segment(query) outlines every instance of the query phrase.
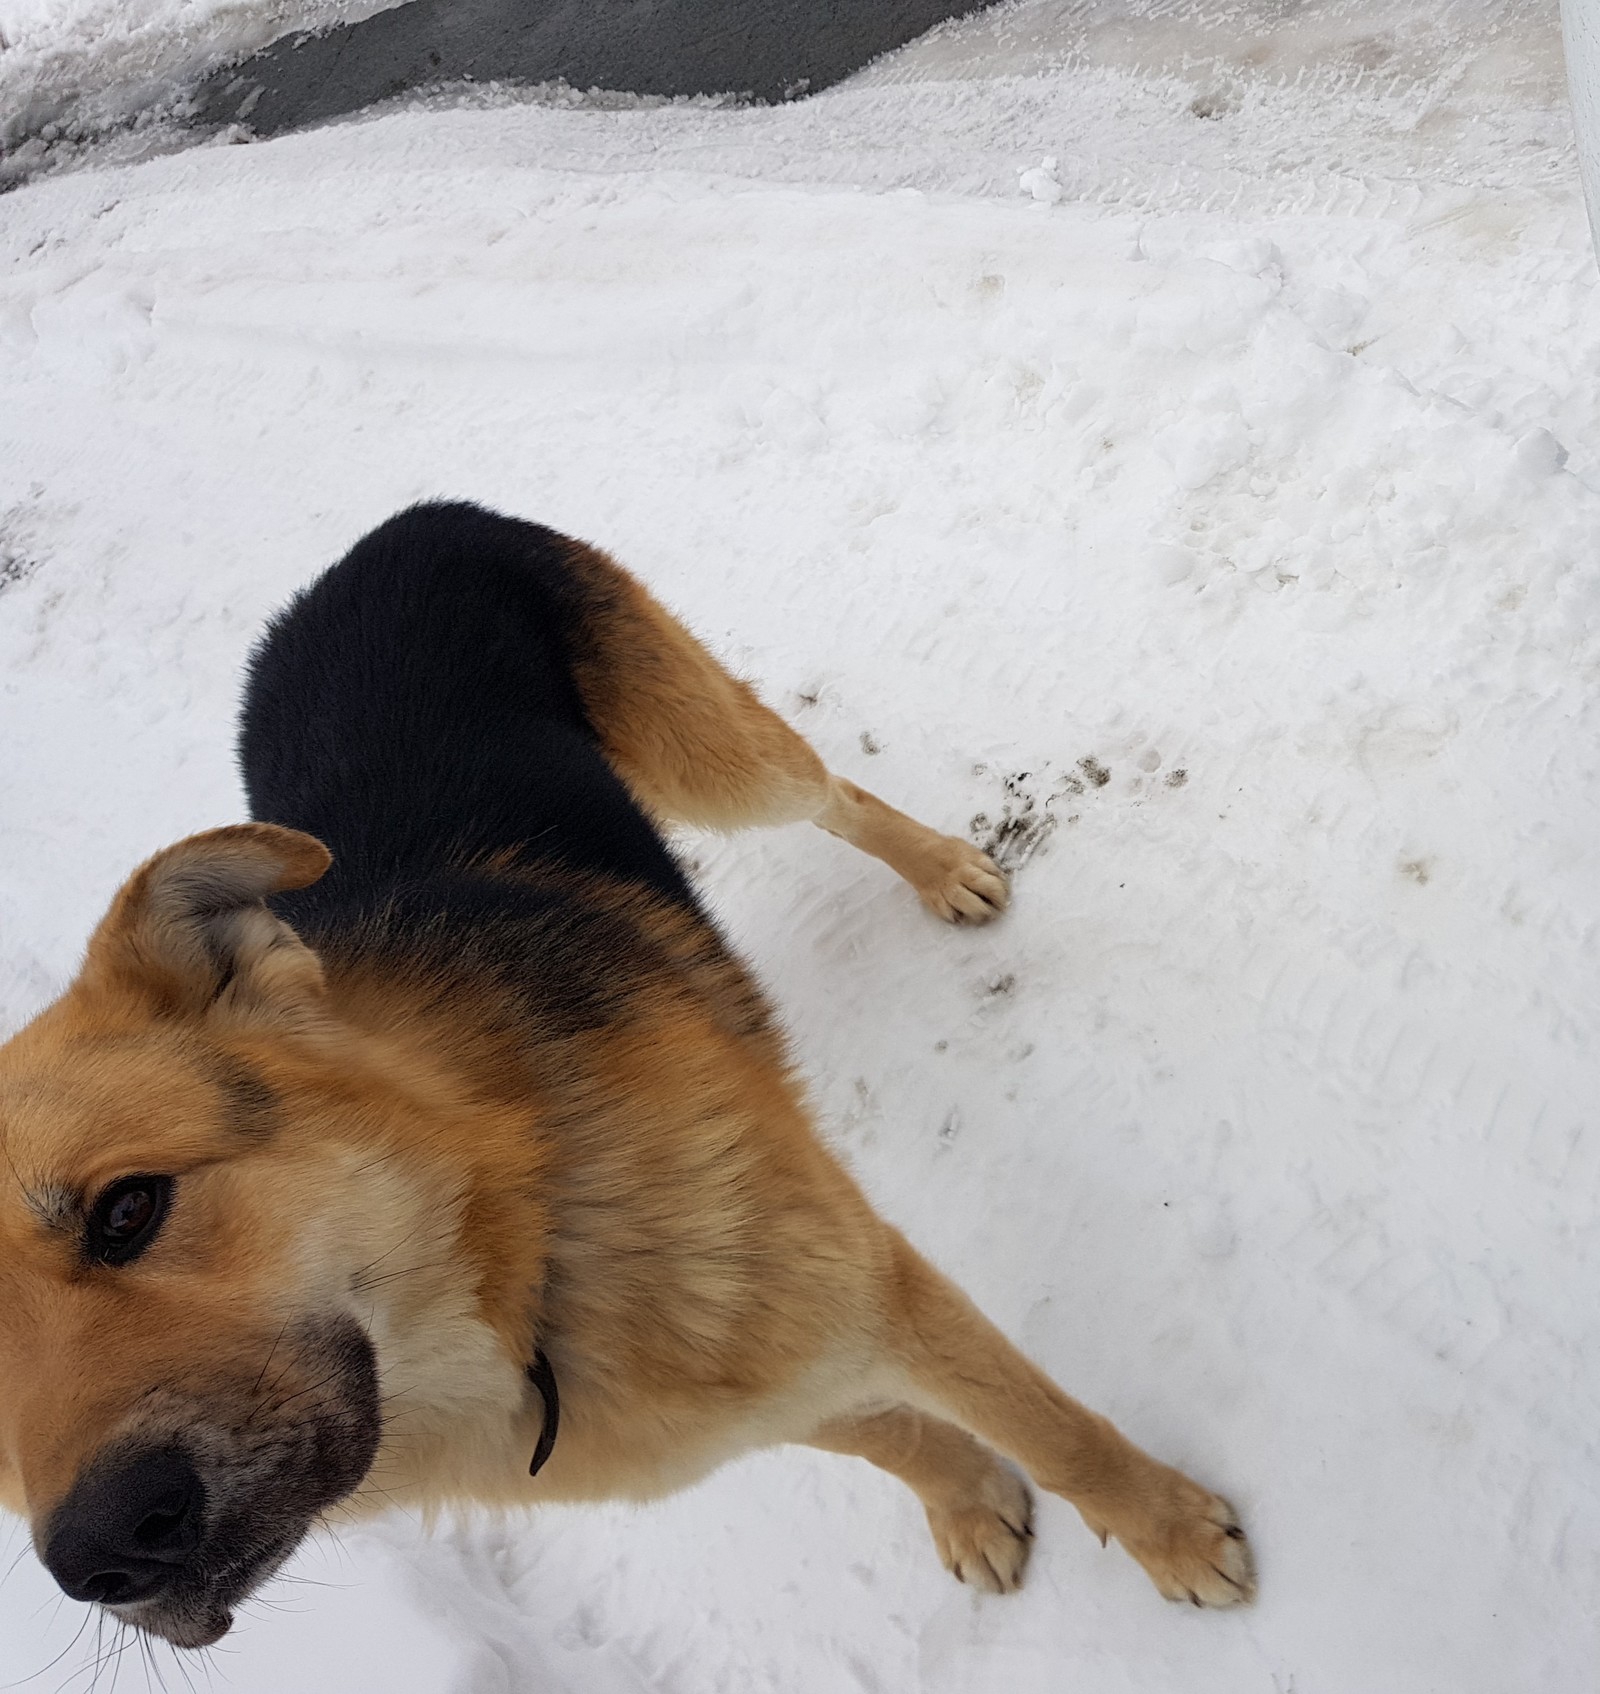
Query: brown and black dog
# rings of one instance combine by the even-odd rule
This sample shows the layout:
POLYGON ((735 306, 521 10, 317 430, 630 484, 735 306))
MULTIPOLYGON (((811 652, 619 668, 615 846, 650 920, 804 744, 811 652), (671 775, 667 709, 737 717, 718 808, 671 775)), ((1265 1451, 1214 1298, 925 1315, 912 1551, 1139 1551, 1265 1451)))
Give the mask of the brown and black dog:
POLYGON ((922 826, 839 777, 615 563, 586 546, 468 505, 406 511, 367 537, 275 621, 251 662, 240 753, 254 821, 187 838, 141 866, 116 896, 70 989, 0 1051, 0 1503, 30 1518, 36 1549, 66 1592, 181 1646, 207 1645, 330 1507, 651 1497, 691 1483, 737 1453, 791 1441, 861 1456, 902 1478, 922 1498, 941 1558, 958 1577, 996 1591, 1017 1587, 1030 1550, 1030 1494, 996 1449, 1125 1546, 1168 1598, 1224 1607, 1252 1596, 1249 1544, 1225 1501, 1142 1452, 1029 1363, 873 1209, 818 1137, 764 998, 702 911, 656 827, 672 821, 722 830, 808 819, 887 862, 942 919, 984 922, 1006 905, 1005 878, 975 847, 922 826))

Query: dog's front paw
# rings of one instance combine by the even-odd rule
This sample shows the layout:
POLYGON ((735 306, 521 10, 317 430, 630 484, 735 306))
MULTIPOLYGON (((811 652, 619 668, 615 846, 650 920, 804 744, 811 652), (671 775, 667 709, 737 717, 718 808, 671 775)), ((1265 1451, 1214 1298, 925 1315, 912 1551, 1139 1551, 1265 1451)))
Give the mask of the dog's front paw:
POLYGON ((993 920, 1005 910, 1009 899, 1009 887, 1004 871, 987 855, 969 843, 951 836, 935 836, 924 850, 914 883, 924 905, 947 923, 983 924, 993 920))
POLYGON ((1230 1504, 1171 1470, 1161 1503, 1136 1530, 1119 1526, 1111 1531, 1141 1565, 1166 1599, 1210 1607, 1228 1607, 1252 1601, 1257 1588, 1251 1547, 1230 1504))
POLYGON ((927 1506, 927 1517, 941 1561, 960 1581, 992 1593, 1008 1593, 1020 1588, 1032 1546, 1032 1502, 1026 1485, 997 1462, 972 1499, 927 1506))

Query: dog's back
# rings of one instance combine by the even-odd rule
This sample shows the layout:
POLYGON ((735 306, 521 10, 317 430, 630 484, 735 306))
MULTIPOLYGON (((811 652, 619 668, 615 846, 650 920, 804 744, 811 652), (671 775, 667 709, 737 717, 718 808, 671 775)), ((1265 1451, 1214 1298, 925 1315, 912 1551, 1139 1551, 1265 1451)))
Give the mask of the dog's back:
POLYGON ((601 751, 573 676, 597 590, 574 565, 571 542, 549 530, 460 503, 413 506, 370 533, 274 620, 251 661, 241 722, 240 759, 253 817, 314 834, 334 853, 334 869, 300 904, 321 908, 487 862, 598 873, 693 908, 693 895, 673 858, 601 751))

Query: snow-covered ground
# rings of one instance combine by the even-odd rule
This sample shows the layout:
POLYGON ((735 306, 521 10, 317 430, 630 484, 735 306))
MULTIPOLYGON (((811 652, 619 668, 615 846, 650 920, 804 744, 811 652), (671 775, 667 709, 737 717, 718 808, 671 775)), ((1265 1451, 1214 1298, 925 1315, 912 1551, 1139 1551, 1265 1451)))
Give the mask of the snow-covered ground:
MULTIPOLYGON (((977 1598, 939 1570, 912 1496, 865 1466, 793 1450, 751 1459, 670 1503, 423 1528, 399 1517, 309 1548, 198 1673, 238 1694, 902 1694, 1438 1694, 1588 1694, 1600 1663, 1600 696, 1600 315, 1564 107, 1553 3, 1023 0, 923 41, 815 101, 772 111, 586 102, 561 91, 430 101, 263 146, 207 147, 121 166, 94 157, 0 200, 0 1027, 23 1021, 70 972, 88 925, 141 854, 241 811, 228 742, 240 660, 263 615, 380 517, 425 494, 468 495, 597 540, 627 559, 849 774, 933 821, 1005 837, 1019 867, 1014 913, 989 932, 945 932, 882 869, 813 831, 690 845, 717 906, 788 1016, 826 1124, 882 1207, 1070 1389, 1237 1501, 1259 1546, 1262 1599, 1236 1616, 1164 1607, 1135 1566, 1046 1500, 1029 1588, 1017 1599, 977 1598)), ((88 1687, 96 1626, 56 1594, 17 1532, 0 1599, 0 1680, 42 1691, 88 1687)), ((0 0, 8 39, 53 27, 92 72, 98 0, 0 0)), ((139 14, 175 63, 195 4, 153 0, 139 14)), ((148 1675, 133 1646, 115 1662, 123 1689, 148 1675)), ((261 29, 270 6, 233 5, 231 27, 261 29)))

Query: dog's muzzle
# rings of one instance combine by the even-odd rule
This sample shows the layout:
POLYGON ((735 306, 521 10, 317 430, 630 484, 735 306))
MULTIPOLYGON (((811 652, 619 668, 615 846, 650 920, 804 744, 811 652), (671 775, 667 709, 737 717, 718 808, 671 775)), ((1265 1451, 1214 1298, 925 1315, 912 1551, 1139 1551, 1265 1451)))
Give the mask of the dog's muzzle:
POLYGON ((169 1395, 146 1427, 126 1430, 89 1463, 37 1533, 41 1558, 64 1592, 184 1648, 210 1645, 229 1630, 234 1608, 282 1565, 321 1513, 358 1487, 372 1464, 381 1434, 375 1358, 366 1336, 352 1321, 307 1324, 295 1339, 300 1386, 265 1397, 257 1390, 169 1395))

